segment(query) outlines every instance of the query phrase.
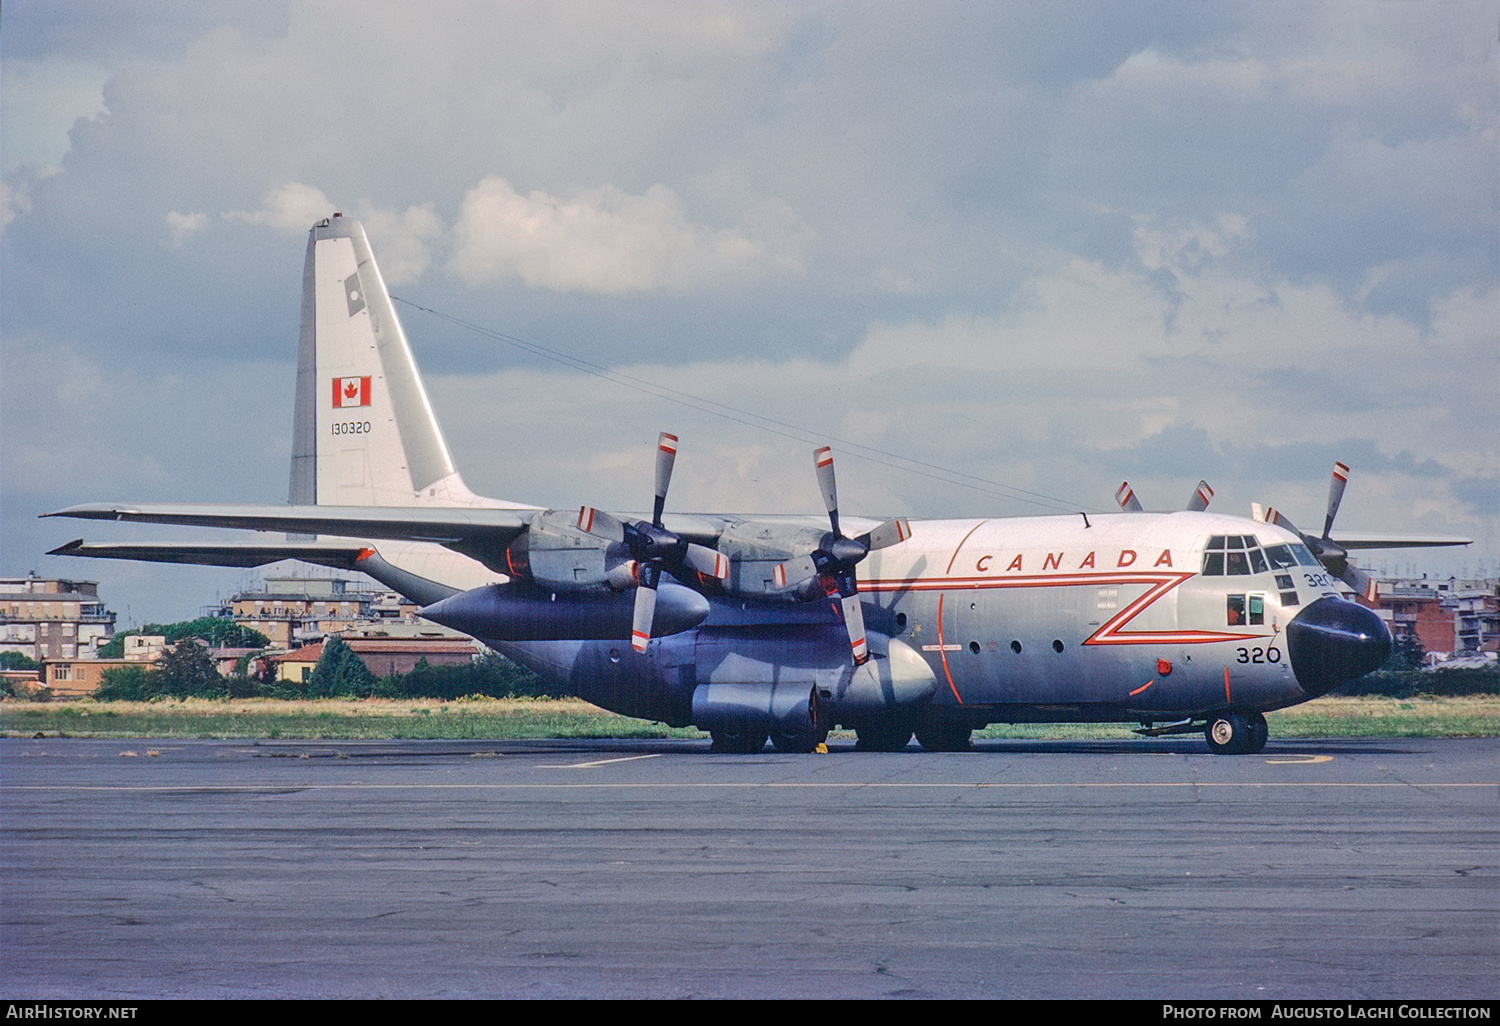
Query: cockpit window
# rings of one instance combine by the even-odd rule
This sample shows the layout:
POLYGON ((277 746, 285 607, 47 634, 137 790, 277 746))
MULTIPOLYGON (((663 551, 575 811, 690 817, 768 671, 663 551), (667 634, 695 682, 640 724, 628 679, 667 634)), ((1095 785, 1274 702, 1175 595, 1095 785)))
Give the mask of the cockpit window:
MULTIPOLYGON (((1206 544, 1202 574, 1206 576, 1248 575, 1266 572, 1270 566, 1265 553, 1261 550, 1255 537, 1247 535, 1232 536, 1211 536, 1206 544)), ((1282 552, 1280 557, 1286 566, 1292 565, 1293 558, 1285 546, 1279 546, 1282 552)))
POLYGON ((1278 570, 1294 568, 1297 564, 1297 560, 1290 547, 1286 545, 1268 545, 1264 551, 1271 567, 1278 570))

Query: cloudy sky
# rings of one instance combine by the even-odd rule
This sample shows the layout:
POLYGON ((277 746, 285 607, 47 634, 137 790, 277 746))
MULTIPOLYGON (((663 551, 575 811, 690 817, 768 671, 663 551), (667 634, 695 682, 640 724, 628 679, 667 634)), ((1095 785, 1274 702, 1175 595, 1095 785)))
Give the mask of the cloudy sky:
POLYGON ((308 226, 336 209, 361 218, 394 294, 404 321, 461 470, 477 492, 545 505, 648 509, 655 433, 681 435, 673 509, 817 510, 811 446, 835 439, 843 508, 877 515, 968 516, 1107 509, 1125 477, 1150 508, 1178 508, 1203 476, 1222 512, 1272 502, 1310 529, 1320 525, 1333 460, 1354 468, 1339 523, 1350 528, 1469 534, 1477 544, 1457 552, 1373 554, 1371 569, 1495 573, 1500 555, 1500 113, 1495 2, 797 3, 163 0, 7 0, 0 15, 4 184, 0 197, 0 572, 93 577, 124 623, 189 617, 247 579, 239 572, 44 557, 65 540, 184 536, 176 531, 34 518, 77 501, 282 501, 286 495, 302 258, 308 226))

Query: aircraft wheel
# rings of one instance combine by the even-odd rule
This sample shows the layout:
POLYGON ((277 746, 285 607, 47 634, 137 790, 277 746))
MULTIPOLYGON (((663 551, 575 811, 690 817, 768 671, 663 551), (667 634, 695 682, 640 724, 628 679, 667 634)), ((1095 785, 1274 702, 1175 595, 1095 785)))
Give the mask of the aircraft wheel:
POLYGON ((711 751, 716 753, 739 754, 756 754, 763 749, 767 739, 767 733, 763 730, 758 731, 753 728, 710 731, 712 740, 711 751))
POLYGON ((915 732, 917 741, 924 750, 938 752, 958 752, 969 751, 972 747, 971 739, 972 729, 965 723, 935 723, 918 726, 915 732))
POLYGON ((1247 717, 1247 754, 1256 754, 1263 750, 1268 740, 1269 734, 1269 727, 1263 714, 1256 712, 1247 717))
POLYGON ((883 720, 864 723, 856 727, 857 740, 856 751, 895 752, 905 750, 912 736, 912 729, 907 723, 899 721, 883 720))
POLYGON ((1251 751, 1251 729, 1246 717, 1238 713, 1224 713, 1210 717, 1205 728, 1205 737, 1211 751, 1215 754, 1244 754, 1251 751))
POLYGON ((785 732, 772 730, 770 737, 776 752, 801 754, 812 753, 820 743, 826 742, 827 731, 795 732, 785 732))

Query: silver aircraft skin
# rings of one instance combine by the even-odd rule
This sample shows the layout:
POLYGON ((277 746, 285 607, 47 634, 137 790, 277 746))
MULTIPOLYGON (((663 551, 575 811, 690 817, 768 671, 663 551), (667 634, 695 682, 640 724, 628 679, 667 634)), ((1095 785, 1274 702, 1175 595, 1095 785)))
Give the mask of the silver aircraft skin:
POLYGON ((306 256, 289 505, 87 504, 44 515, 281 532, 283 537, 238 543, 67 543, 54 554, 249 567, 289 558, 364 573, 421 604, 424 617, 463 631, 592 703, 626 715, 706 729, 719 751, 812 751, 834 726, 852 727, 864 750, 903 749, 913 735, 929 750, 965 750, 972 730, 993 722, 1130 722, 1147 734, 1202 732, 1215 753, 1259 752, 1267 740, 1265 712, 1307 701, 1382 665, 1391 649, 1391 635, 1375 612, 1341 596, 1337 580, 1372 596, 1374 583, 1348 560, 1348 549, 1467 543, 1459 538, 1330 535, 1348 469, 1337 464, 1323 535, 1305 535, 1273 509, 1245 519, 1205 511, 1213 492, 1202 482, 1182 512, 1144 513, 1127 484, 1117 496, 1122 513, 963 520, 840 519, 831 451, 819 448, 813 460, 827 515, 779 516, 668 513, 664 507, 678 440, 664 433, 658 442, 653 513, 617 515, 587 507, 559 511, 476 496, 455 467, 361 225, 336 214, 312 227, 306 256))

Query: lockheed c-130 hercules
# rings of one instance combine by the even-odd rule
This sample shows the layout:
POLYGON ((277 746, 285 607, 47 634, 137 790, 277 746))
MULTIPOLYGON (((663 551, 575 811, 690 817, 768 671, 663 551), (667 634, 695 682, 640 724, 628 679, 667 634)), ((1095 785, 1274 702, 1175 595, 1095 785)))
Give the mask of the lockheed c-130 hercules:
POLYGON ((650 515, 617 515, 590 508, 555 510, 476 496, 456 470, 363 229, 339 213, 313 226, 306 252, 289 505, 88 504, 44 515, 282 532, 286 539, 229 543, 68 543, 54 554, 247 567, 288 559, 364 573, 421 605, 421 616, 462 631, 594 704, 626 715, 707 730, 717 751, 812 751, 835 725, 856 730, 860 749, 904 749, 914 734, 924 749, 965 750, 973 730, 995 722, 1124 722, 1151 736, 1202 731, 1214 753, 1259 752, 1268 739, 1265 712, 1307 701, 1382 665, 1392 637, 1375 612, 1340 595, 1335 580, 1372 595, 1373 582, 1347 558, 1349 549, 1467 543, 1459 538, 1331 535, 1348 470, 1336 464, 1323 533, 1314 537, 1269 508, 1245 519, 1206 512, 1211 490, 1201 484, 1186 511, 1145 513, 1126 484, 1117 496, 1122 513, 955 520, 841 518, 831 451, 818 448, 814 465, 827 516, 672 514, 664 508, 678 439, 663 433, 657 448, 654 507, 650 515))

